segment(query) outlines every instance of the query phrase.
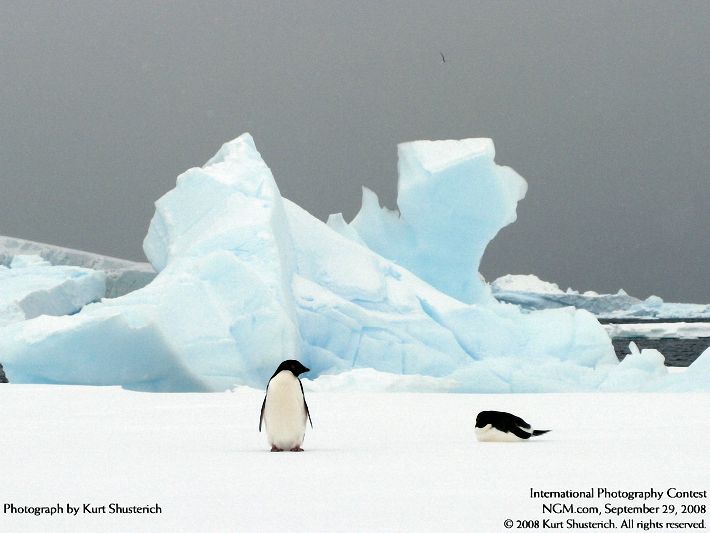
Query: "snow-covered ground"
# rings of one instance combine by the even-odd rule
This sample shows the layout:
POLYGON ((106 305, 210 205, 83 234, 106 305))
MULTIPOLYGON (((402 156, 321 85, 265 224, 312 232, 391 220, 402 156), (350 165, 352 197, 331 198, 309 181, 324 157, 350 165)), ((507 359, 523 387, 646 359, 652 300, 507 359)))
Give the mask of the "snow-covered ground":
MULTIPOLYGON (((710 394, 583 394, 495 395, 400 393, 342 393, 306 392, 315 427, 307 432, 303 453, 271 453, 257 428, 262 391, 245 388, 225 393, 164 394, 131 392, 115 387, 104 388, 42 385, 0 385, 2 424, 0 432, 0 531, 65 531, 244 531, 335 532, 394 531, 505 532, 504 520, 536 520, 621 521, 616 515, 543 515, 542 504, 557 501, 579 505, 641 505, 644 501, 623 499, 563 500, 531 498, 530 490, 559 491, 604 488, 613 491, 680 489, 706 492, 710 487, 706 467, 706 443, 710 435, 710 394), (477 411, 486 409, 509 410, 552 432, 531 443, 478 443, 472 430, 477 411), (5 512, 5 504, 34 507, 60 505, 65 512, 48 517, 5 512), (126 507, 160 505, 162 514, 107 514, 111 502, 126 507), (66 505, 106 507, 106 513, 66 515, 66 505)), ((702 516, 625 515, 636 520, 700 521, 702 516)), ((709 505, 707 497, 693 501, 665 499, 652 505, 691 503, 709 505)))

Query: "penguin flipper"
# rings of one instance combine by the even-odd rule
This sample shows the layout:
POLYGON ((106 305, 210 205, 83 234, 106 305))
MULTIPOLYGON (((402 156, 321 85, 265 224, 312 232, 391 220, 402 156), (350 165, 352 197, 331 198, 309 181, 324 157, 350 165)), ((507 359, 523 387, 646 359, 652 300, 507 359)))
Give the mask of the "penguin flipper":
POLYGON ((304 396, 304 405, 307 417, 309 421, 311 428, 313 428, 312 420, 310 414, 307 404, 304 396))
POLYGON ((511 419, 514 424, 519 427, 523 428, 528 429, 532 426, 529 426, 531 425, 521 418, 515 415, 511 415, 511 419))
POLYGON ((262 424, 262 423, 264 419, 264 414, 266 401, 266 397, 265 395, 261 408, 259 426, 259 432, 261 432, 262 424))
POLYGON ((529 439, 532 434, 532 433, 521 428, 517 426, 512 426, 509 428, 511 433, 522 439, 529 439))
POLYGON ((547 433, 552 430, 534 430, 532 434, 534 436, 538 436, 547 433))
POLYGON ((298 379, 301 390, 304 403, 304 406, 307 418, 311 426, 312 429, 313 427, 312 420, 310 414, 308 406, 306 401, 302 383, 300 379, 298 379))

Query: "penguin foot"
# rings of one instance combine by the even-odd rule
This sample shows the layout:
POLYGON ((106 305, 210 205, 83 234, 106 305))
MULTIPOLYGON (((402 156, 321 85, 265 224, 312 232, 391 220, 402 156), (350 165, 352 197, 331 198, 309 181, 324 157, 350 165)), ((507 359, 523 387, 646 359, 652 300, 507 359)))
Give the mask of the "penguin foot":
POLYGON ((289 451, 294 452, 301 452, 305 451, 299 446, 296 446, 289 451))
POLYGON ((272 445, 271 450, 271 452, 282 452, 283 450, 279 448, 274 445, 272 445))

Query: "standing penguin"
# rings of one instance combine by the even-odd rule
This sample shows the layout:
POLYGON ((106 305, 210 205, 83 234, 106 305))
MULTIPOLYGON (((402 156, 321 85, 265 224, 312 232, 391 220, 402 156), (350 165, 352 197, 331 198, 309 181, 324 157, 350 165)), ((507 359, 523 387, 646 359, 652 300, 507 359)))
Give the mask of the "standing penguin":
POLYGON ((265 422, 267 437, 272 452, 287 450, 294 451, 304 451, 301 447, 305 434, 306 418, 312 423, 299 375, 310 370, 296 360, 285 360, 279 366, 268 382, 266 393, 261 409, 259 432, 265 422))
POLYGON ((497 411, 482 411, 477 415, 475 429, 476 436, 479 441, 498 442, 512 442, 529 439, 532 436, 538 436, 548 432, 550 430, 533 430, 530 425, 521 418, 510 413, 497 411))

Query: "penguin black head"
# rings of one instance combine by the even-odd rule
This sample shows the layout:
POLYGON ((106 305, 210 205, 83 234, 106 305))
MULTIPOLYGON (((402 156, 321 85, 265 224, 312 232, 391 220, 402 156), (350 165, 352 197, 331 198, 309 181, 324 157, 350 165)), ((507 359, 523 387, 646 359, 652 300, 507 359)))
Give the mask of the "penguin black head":
POLYGON ((306 367, 301 363, 298 360, 290 359, 282 362, 276 370, 274 376, 283 370, 287 370, 293 373, 293 375, 297 377, 301 374, 309 371, 310 369, 306 367))

